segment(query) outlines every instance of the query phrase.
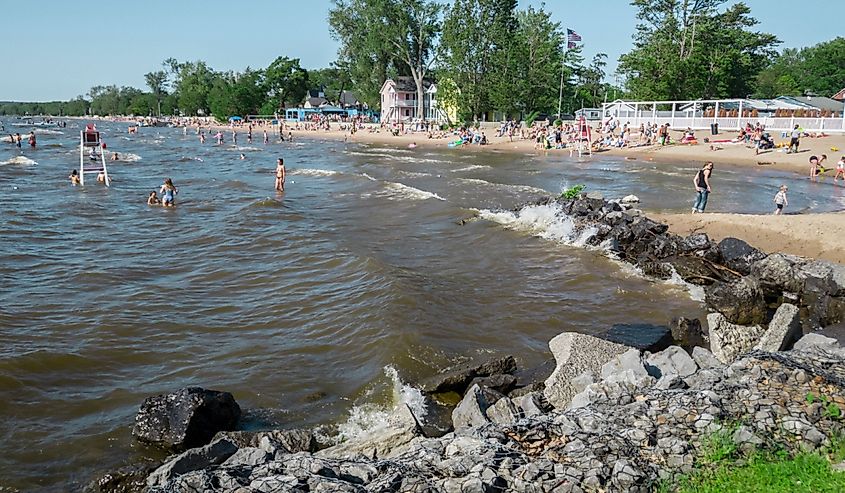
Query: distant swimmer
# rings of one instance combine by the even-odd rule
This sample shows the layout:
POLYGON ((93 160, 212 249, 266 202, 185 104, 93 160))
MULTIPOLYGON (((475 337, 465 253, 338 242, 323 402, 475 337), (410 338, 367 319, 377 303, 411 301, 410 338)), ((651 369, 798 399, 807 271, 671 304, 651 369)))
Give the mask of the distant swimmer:
POLYGON ((100 171, 97 176, 97 182, 100 183, 106 183, 106 176, 104 171, 100 171))
POLYGON ((33 130, 32 132, 31 130, 28 140, 29 146, 30 144, 31 149, 35 149, 36 147, 36 137, 33 130))
POLYGON ((205 133, 204 131, 200 133, 199 138, 199 142, 202 144, 204 144, 206 140, 205 133))
POLYGON ((407 148, 414 149, 417 147, 417 143, 416 142, 413 142, 407 146, 409 147, 407 148))
POLYGON ((159 205, 162 203, 161 202, 158 197, 156 191, 152 190, 150 193, 147 201, 147 205, 159 205))
POLYGON ((266 145, 270 142, 269 141, 268 135, 266 130, 264 130, 263 133, 263 141, 264 145, 266 145))
POLYGON ((163 206, 175 206, 175 195, 178 194, 178 187, 177 189, 170 178, 166 178, 162 186, 161 187, 160 192, 162 195, 161 202, 163 206))
POLYGON ((18 149, 21 149, 22 138, 20 134, 21 133, 16 133, 15 136, 15 144, 18 149))
POLYGON ((75 186, 80 184, 80 178, 76 169, 74 169, 68 177, 72 185, 75 186))
POLYGON ((277 191, 284 192, 285 179, 286 173, 283 158, 277 158, 277 165, 275 173, 275 188, 277 191))
POLYGON ((119 160, 119 156, 118 152, 114 152, 111 159, 113 161, 117 161, 119 160))
POLYGON ((246 155, 243 153, 240 154, 240 159, 243 160, 247 159, 246 158, 246 155))

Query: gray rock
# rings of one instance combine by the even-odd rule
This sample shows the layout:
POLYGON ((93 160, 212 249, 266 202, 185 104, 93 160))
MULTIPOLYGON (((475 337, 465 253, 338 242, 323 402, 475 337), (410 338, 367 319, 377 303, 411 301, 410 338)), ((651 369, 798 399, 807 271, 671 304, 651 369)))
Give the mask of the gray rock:
POLYGON ((575 392, 581 392, 588 386, 596 382, 595 376, 591 370, 587 370, 571 380, 571 386, 575 392))
POLYGON ((801 329, 799 311, 797 306, 787 303, 783 303, 778 308, 769 324, 768 328, 763 334, 760 340, 754 348, 770 352, 775 352, 787 349, 793 345, 801 336, 801 329))
POLYGON ((253 447, 246 447, 244 448, 240 448, 221 465, 223 467, 242 467, 240 466, 253 467, 264 463, 272 458, 275 451, 271 452, 261 448, 253 447))
POLYGON ((420 388, 427 393, 438 393, 455 392, 460 394, 464 393, 473 379, 477 377, 488 377, 501 374, 513 374, 516 370, 516 363, 514 357, 509 355, 479 364, 465 364, 423 380, 420 384, 420 388))
POLYGON ((767 318, 767 307, 761 290, 756 280, 750 277, 744 277, 731 283, 715 283, 705 288, 705 299, 710 308, 723 314, 729 322, 741 325, 763 324, 767 318))
POLYGON ((646 362, 648 366, 650 374, 656 378, 673 377, 678 377, 683 378, 693 374, 698 370, 698 366, 688 353, 678 346, 672 346, 660 352, 647 355, 646 362))
POLYGON ((520 409, 510 398, 501 398, 486 410, 486 414, 489 420, 499 425, 509 425, 514 423, 522 417, 520 409))
POLYGON ((169 450, 178 451, 207 444, 218 431, 234 430, 241 414, 240 408, 230 393, 192 387, 182 389, 174 393, 150 397, 144 400, 135 418, 135 424, 132 431, 133 436, 143 442, 169 450))
POLYGON ((723 368, 724 364, 715 357, 713 353, 703 347, 694 347, 692 353, 692 359, 695 361, 699 368, 706 369, 717 368, 715 369, 723 368))
POLYGON ((779 296, 783 291, 794 293, 800 292, 803 286, 803 280, 798 273, 798 269, 804 262, 801 258, 777 253, 770 255, 765 258, 754 263, 751 269, 755 276, 760 280, 760 284, 766 292, 774 296, 779 296))
POLYGON ((421 435, 420 425, 410 409, 406 404, 399 405, 382 425, 372 430, 367 434, 316 452, 314 456, 320 458, 353 460, 363 457, 372 459, 377 458, 381 459, 388 458, 398 455, 407 450, 412 440, 421 435))
POLYGON ((645 351, 657 352, 673 344, 671 331, 668 327, 649 324, 618 324, 611 327, 602 337, 606 340, 645 351))
POLYGON ((515 388, 518 379, 515 376, 507 374, 498 374, 487 377, 476 377, 471 381, 470 386, 477 385, 481 387, 485 387, 496 391, 505 395, 515 388))
POLYGON ((609 377, 613 374, 623 372, 629 370, 637 377, 646 377, 648 374, 640 351, 633 348, 615 357, 603 365, 601 371, 601 376, 605 379, 609 377))
POLYGON ((148 487, 162 486, 170 480, 180 475, 208 468, 212 466, 221 464, 238 451, 237 445, 226 439, 220 439, 202 447, 190 449, 172 458, 153 472, 147 479, 148 487))
POLYGON ((794 351, 811 352, 817 351, 834 352, 841 350, 841 349, 836 339, 813 333, 802 336, 793 346, 794 351))
POLYGON ((213 439, 226 438, 236 444, 239 448, 256 447, 263 448, 262 443, 266 440, 276 449, 281 450, 287 453, 308 452, 313 452, 317 450, 317 443, 312 430, 294 429, 290 430, 283 430, 261 431, 256 432, 250 431, 231 431, 219 432, 213 439))
POLYGON ((614 357, 630 349, 626 346, 583 334, 569 332, 558 335, 548 343, 557 363, 557 367, 547 381, 544 393, 549 402, 556 408, 562 409, 568 406, 570 399, 576 394, 570 380, 588 370, 598 374, 605 363, 614 357))
POLYGON ((766 257, 766 255, 755 248, 752 247, 745 242, 735 238, 724 238, 717 246, 719 252, 726 266, 744 275, 748 275, 751 271, 751 266, 758 261, 766 257))
POLYGON ((592 191, 587 193, 585 197, 588 199, 604 201, 603 194, 600 192, 596 191, 592 191))
POLYGON ((682 251, 687 253, 706 249, 710 247, 710 239, 706 233, 694 233, 682 239, 680 245, 682 251))
POLYGON ((474 385, 469 389, 464 397, 452 412, 452 417, 453 425, 456 431, 467 428, 482 426, 490 422, 487 412, 488 408, 504 397, 503 395, 495 391, 474 385))
POLYGON ((530 417, 544 414, 551 410, 551 407, 542 393, 534 392, 535 393, 530 393, 519 398, 516 402, 517 402, 523 416, 530 417))
POLYGON ((672 337, 676 343, 686 349, 690 349, 697 346, 703 347, 709 344, 709 339, 705 334, 702 328, 701 322, 697 319, 689 319, 682 317, 673 320, 671 327, 672 337))
POLYGON ((730 323, 721 313, 712 313, 707 316, 712 352, 717 359, 726 364, 730 364, 739 356, 752 349, 762 336, 763 330, 761 326, 743 326, 730 323))
POLYGON ((644 476, 644 474, 629 461, 625 459, 619 459, 614 464, 611 476, 611 484, 620 491, 629 491, 636 485, 640 483, 644 476))

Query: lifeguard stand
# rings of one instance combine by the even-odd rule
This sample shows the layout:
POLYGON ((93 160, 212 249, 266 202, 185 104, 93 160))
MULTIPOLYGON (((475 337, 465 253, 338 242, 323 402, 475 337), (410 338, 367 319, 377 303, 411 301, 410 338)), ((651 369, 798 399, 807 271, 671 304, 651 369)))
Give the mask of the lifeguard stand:
POLYGON ((580 157, 585 154, 591 156, 592 156, 592 136, 591 129, 584 116, 583 115, 579 117, 577 125, 577 143, 576 143, 579 156, 580 157))
POLYGON ((86 174, 98 174, 102 172, 105 178, 104 182, 106 186, 110 186, 110 179, 107 168, 105 156, 105 151, 100 137, 100 133, 93 124, 87 124, 85 130, 81 131, 80 144, 80 184, 84 185, 86 174), (85 149, 93 149, 94 160, 85 156, 85 149), (99 153, 99 164, 96 158, 99 153))

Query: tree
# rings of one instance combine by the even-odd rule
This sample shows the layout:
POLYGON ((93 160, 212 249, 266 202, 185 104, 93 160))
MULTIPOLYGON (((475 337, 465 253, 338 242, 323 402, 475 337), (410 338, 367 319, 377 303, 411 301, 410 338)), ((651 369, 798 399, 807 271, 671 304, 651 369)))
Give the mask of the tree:
MULTIPOLYGON (((549 14, 541 8, 537 10, 530 6, 527 10, 519 12, 518 19, 519 25, 515 55, 520 61, 518 65, 516 93, 522 112, 527 113, 535 111, 550 112, 557 107, 561 72, 564 61, 563 49, 564 37, 560 24, 552 22, 549 14)), ((577 52, 571 50, 566 54, 572 59, 576 56, 577 52)), ((564 78, 569 79, 571 72, 564 78)))
POLYGON ((750 9, 742 2, 736 3, 723 11, 719 10, 728 0, 634 0, 631 4, 638 8, 639 23, 634 39, 634 49, 620 57, 619 72, 625 76, 627 88, 635 98, 662 100, 708 98, 743 97, 752 92, 755 77, 774 53, 773 47, 780 42, 775 36, 750 30, 758 23, 750 14, 750 9))
POLYGON ((264 75, 266 87, 271 97, 277 99, 279 103, 278 109, 282 109, 288 103, 298 103, 303 100, 308 90, 309 78, 308 72, 300 66, 300 60, 286 57, 277 57, 267 68, 264 75))
POLYGON ((151 92, 155 98, 157 110, 157 115, 161 116, 161 101, 164 95, 166 95, 166 87, 168 80, 168 74, 163 70, 152 72, 145 74, 145 81, 151 92))
POLYGON ((800 49, 786 49, 758 74, 756 81, 757 85, 756 95, 760 97, 774 97, 782 95, 801 95, 809 93, 830 97, 845 86, 845 38, 838 37, 830 41, 823 42, 813 46, 800 49))
POLYGON ((200 113, 209 114, 208 94, 212 84, 214 73, 207 65, 204 61, 197 61, 184 63, 179 65, 179 69, 178 78, 176 83, 178 100, 178 107, 184 115, 196 115, 200 113))

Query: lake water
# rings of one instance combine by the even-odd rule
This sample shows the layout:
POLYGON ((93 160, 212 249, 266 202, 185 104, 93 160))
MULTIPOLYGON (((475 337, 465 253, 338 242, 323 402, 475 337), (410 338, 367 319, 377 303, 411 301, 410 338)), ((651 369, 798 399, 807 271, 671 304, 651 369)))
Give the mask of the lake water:
MULTIPOLYGON (((693 167, 597 157, 581 161, 562 155, 537 156, 458 150, 395 149, 313 139, 244 147, 200 145, 195 134, 167 128, 144 128, 130 136, 122 124, 100 124, 109 148, 133 160, 109 164, 114 186, 71 187, 66 177, 78 164, 78 128, 40 130, 38 150, 19 153, 11 144, 0 144, 0 446, 0 486, 30 491, 76 490, 96 474, 152 454, 129 436, 135 412, 145 397, 191 385, 230 391, 246 411, 244 425, 251 428, 320 426, 326 438, 353 436, 381 417, 398 398, 414 401, 418 394, 407 384, 466 358, 505 353, 516 355, 521 367, 537 366, 548 358, 547 340, 567 329, 596 334, 617 323, 644 322, 666 324, 674 316, 701 316, 701 307, 682 286, 651 281, 596 252, 573 246, 570 226, 547 209, 534 208, 519 217, 500 211, 576 183, 614 198, 635 192, 648 210, 683 211, 690 207, 693 167), (144 199, 169 176, 180 189, 175 208, 148 207, 144 199), (286 194, 273 192, 275 157, 284 155, 289 174, 286 194), (484 219, 457 224, 480 210, 484 219)), ((720 169, 716 170, 709 211, 769 212, 776 185, 789 181, 791 210, 841 210, 843 194, 827 184, 811 184, 796 175, 764 169, 720 169)))

